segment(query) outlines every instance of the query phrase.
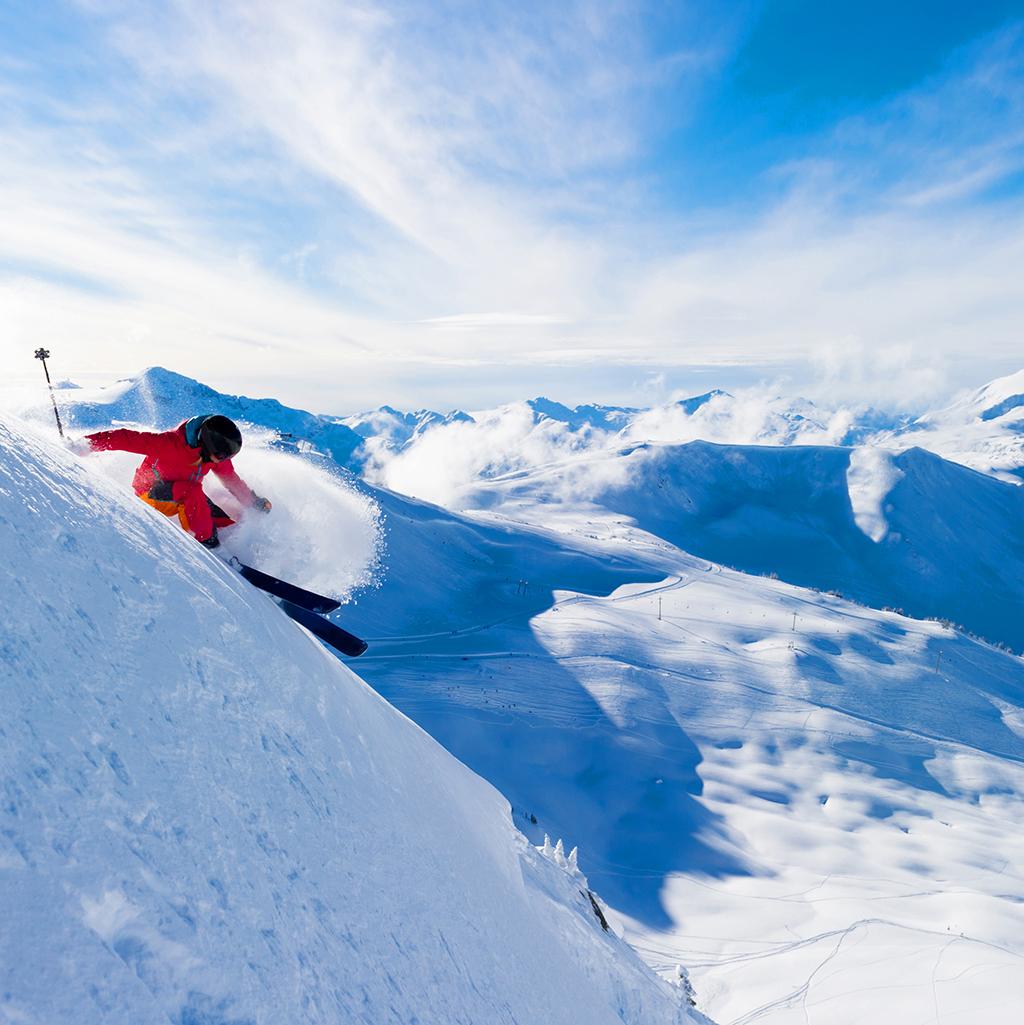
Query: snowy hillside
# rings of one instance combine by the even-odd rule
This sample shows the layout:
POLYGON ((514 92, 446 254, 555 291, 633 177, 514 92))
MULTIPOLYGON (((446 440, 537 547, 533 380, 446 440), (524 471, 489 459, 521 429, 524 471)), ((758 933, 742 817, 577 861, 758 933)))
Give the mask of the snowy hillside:
POLYGON ((0 934, 0 1020, 14 1022, 180 1023, 190 1025, 296 1022, 686 1022, 680 990, 656 979, 621 941, 601 928, 586 893, 586 880, 562 857, 537 851, 513 828, 504 799, 390 706, 227 567, 132 495, 26 428, 0 426, 0 533, 4 550, 0 703, 4 800, 0 813, 0 882, 5 921, 0 934))
POLYGON ((836 592, 877 608, 899 608, 915 616, 948 619, 986 638, 1024 651, 1024 533, 1024 491, 916 448, 894 454, 876 448, 719 446, 699 442, 683 446, 642 445, 608 455, 486 482, 463 492, 464 505, 494 509, 528 522, 553 523, 563 510, 582 502, 631 522, 687 551, 756 574, 774 574, 790 582, 836 592))
MULTIPOLYGON (((1024 997, 1019 911, 1024 899, 1024 840, 1016 825, 1024 814, 1024 666, 1019 659, 940 626, 863 608, 776 581, 734 573, 689 556, 622 523, 564 509, 559 520, 564 543, 629 560, 662 579, 606 592, 607 580, 593 566, 589 588, 548 594, 547 579, 510 581, 474 610, 425 601, 437 584, 408 570, 400 586, 372 596, 347 615, 354 625, 379 598, 393 611, 390 637, 378 637, 359 668, 370 682, 512 799, 518 824, 538 841, 545 830, 568 837, 649 963, 669 974, 678 961, 690 965, 701 1008, 717 1020, 844 1025, 949 1019, 1013 1025, 1024 997), (404 617, 402 595, 418 608, 415 629, 404 617)), ((462 562, 460 576, 473 588, 488 568, 462 562)), ((443 537, 432 524, 418 524, 431 541, 443 537)))
POLYGON ((1024 813, 1024 674, 1020 660, 940 627, 862 608, 783 584, 720 570, 633 534, 621 546, 667 568, 659 583, 625 586, 606 597, 563 591, 540 616, 515 610, 527 603, 510 588, 503 603, 465 619, 463 629, 376 641, 360 668, 369 681, 512 799, 521 828, 567 836, 651 964, 669 973, 677 961, 690 965, 701 1008, 717 1020, 848 1025, 913 1021, 982 1009, 986 1025, 1014 1024, 1024 994, 1019 916, 1024 897, 1024 840, 1015 825, 1024 813))
POLYGON ((538 843, 545 831, 566 837, 648 961, 668 974, 679 961, 691 967, 701 1009, 717 1020, 848 1025, 939 1019, 1015 1024, 1024 993, 1019 915, 1024 898, 1024 840, 1016 826, 1024 812, 1024 667, 1020 659, 940 626, 862 607, 778 581, 723 570, 594 507, 562 503, 542 530, 514 525, 500 512, 475 516, 479 532, 503 530, 525 566, 540 545, 578 550, 573 589, 550 589, 568 567, 551 551, 530 566, 537 576, 511 579, 489 560, 495 549, 452 546, 469 529, 459 517, 388 512, 389 548, 397 577, 346 610, 345 620, 359 629, 388 623, 359 664, 365 678, 511 799, 519 826, 538 843), (438 561, 419 574, 411 543, 436 551, 438 561), (450 604, 442 594, 455 577, 470 599, 450 604), (641 581, 610 590, 613 570, 641 581))
POLYGON ((945 408, 924 415, 902 430, 881 434, 877 443, 903 447, 914 445, 924 447, 971 468, 1017 483, 1024 477, 1024 371, 1020 371, 966 394, 945 408))

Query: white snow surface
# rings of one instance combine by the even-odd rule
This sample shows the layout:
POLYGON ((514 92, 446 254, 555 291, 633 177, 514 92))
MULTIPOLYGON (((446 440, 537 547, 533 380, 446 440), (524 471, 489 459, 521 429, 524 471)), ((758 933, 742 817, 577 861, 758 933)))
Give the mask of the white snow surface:
MULTIPOLYGON (((438 431, 466 443, 435 452, 455 469, 442 481, 465 515, 346 479, 368 503, 352 565, 371 566, 364 543, 376 521, 385 540, 372 589, 355 587, 338 619, 372 641, 356 668, 369 683, 511 800, 515 823, 541 851, 545 834, 561 839, 604 901, 611 921, 659 973, 676 980, 688 968, 700 1008, 724 1025, 1017 1024, 1024 1001, 1024 833, 1024 664, 1018 657, 941 624, 878 610, 884 604, 963 623, 984 636, 1022 647, 1024 492, 954 464, 902 440, 882 440, 895 454, 882 460, 824 444, 841 436, 795 412, 778 422, 795 430, 757 438, 786 446, 738 444, 744 431, 686 445, 609 442, 601 423, 631 422, 640 411, 560 410, 534 399, 528 413, 493 429, 538 445, 514 465, 457 419, 413 434, 417 446, 438 431), (825 587, 850 594, 861 606, 821 591, 825 587)), ((1015 386, 1006 381, 959 423, 1010 435, 1015 386)), ((88 913, 100 927, 122 913, 93 895, 88 913)), ((944 437, 965 452, 977 450, 949 416, 944 437)), ((548 860, 568 878, 569 859, 547 844, 548 860)), ((260 525, 269 552, 274 538, 276 512, 260 525)), ((716 412, 713 394, 682 415, 716 412)), ((551 1020, 588 1021, 585 1008, 551 1020)), ((281 495, 285 505, 300 500, 301 486, 281 495)))
POLYGON ((989 640, 1024 651, 1024 621, 1018 612, 1024 603, 1024 490, 916 448, 887 458, 861 449, 818 446, 736 446, 696 442, 685 445, 640 445, 583 460, 480 482, 462 494, 465 505, 535 524, 569 523, 585 506, 597 521, 625 520, 690 553, 755 574, 773 574, 791 583, 833 591, 876 608, 898 608, 916 616, 950 620, 989 640))
POLYGON ((0 756, 4 796, 0 810, 0 1021, 40 1025, 76 1022, 135 1025, 243 1025, 247 1023, 682 1023, 698 1020, 682 1006, 681 990, 657 979, 616 935, 600 929, 574 863, 544 855, 513 827, 505 800, 381 697, 215 557, 129 493, 21 424, 0 422, 0 509, 4 602, 0 610, 0 756))

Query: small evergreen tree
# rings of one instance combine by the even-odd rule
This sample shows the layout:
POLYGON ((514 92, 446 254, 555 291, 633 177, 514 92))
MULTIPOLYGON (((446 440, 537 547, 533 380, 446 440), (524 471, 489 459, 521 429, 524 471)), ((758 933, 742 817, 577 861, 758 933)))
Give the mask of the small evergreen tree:
POLYGON ((677 984, 682 991, 689 1006, 696 1007, 696 995, 687 971, 680 963, 676 965, 677 984))

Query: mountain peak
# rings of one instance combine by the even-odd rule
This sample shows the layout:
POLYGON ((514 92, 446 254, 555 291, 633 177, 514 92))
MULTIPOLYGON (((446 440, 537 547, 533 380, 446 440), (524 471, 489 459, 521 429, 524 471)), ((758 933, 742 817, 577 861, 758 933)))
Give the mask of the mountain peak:
POLYGON ((719 389, 713 389, 705 393, 677 401, 673 404, 689 415, 691 415, 712 400, 719 397, 732 397, 729 393, 719 389))

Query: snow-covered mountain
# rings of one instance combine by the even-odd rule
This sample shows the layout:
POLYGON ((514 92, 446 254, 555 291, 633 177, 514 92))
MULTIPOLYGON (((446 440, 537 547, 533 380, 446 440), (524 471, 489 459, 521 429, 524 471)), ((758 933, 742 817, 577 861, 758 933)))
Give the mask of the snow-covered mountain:
POLYGON ((1017 483, 1024 477, 1024 370, 991 382, 962 396, 945 408, 925 414, 900 430, 884 433, 877 439, 880 444, 903 447, 914 445, 936 452, 946 458, 986 473, 1017 483))
POLYGON ((574 431, 586 427, 609 431, 619 431, 641 410, 627 407, 612 407, 595 404, 583 405, 571 408, 542 396, 519 403, 513 403, 495 410, 480 411, 475 415, 457 409, 444 414, 426 409, 407 412, 397 410, 389 406, 343 418, 342 422, 364 438, 375 439, 383 446, 395 452, 407 447, 428 430, 456 423, 472 424, 480 420, 495 420, 507 411, 521 407, 530 412, 535 426, 547 420, 563 423, 574 431))
MULTIPOLYGON (((738 445, 863 445, 899 450, 920 447, 971 468, 1017 483, 1024 469, 1024 370, 965 394, 945 408, 913 418, 872 409, 833 409, 753 388, 734 394, 718 390, 646 408, 586 404, 573 407, 542 397, 487 410, 438 412, 425 409, 406 413, 388 406, 348 417, 322 416, 285 407, 275 400, 223 395, 187 377, 157 367, 108 388, 85 390, 66 380, 58 385, 62 413, 72 430, 93 428, 115 421, 165 427, 214 402, 232 417, 278 432, 281 446, 312 448, 394 490, 454 507, 462 506, 464 489, 483 479, 545 467, 601 452, 613 453, 632 443, 684 444, 695 440, 738 445)), ((51 415, 47 403, 18 412, 38 421, 51 415)))
POLYGON ((596 916, 586 879, 562 848, 538 850, 514 829, 505 799, 389 705, 232 571, 164 518, 26 427, 0 425, 0 531, 5 555, 0 729, 4 798, 0 811, 0 1018, 9 1022, 197 1023, 360 1022, 691 1022, 681 990, 659 980, 596 916))
POLYGON ((941 626, 874 611, 776 581, 726 571, 622 528, 622 536, 594 542, 664 567, 661 581, 621 587, 609 595, 561 590, 539 615, 532 610, 527 580, 454 628, 408 633, 399 617, 389 638, 377 638, 359 668, 375 687, 511 798, 521 829, 557 830, 578 847, 591 875, 650 964, 667 972, 679 961, 691 967, 701 1008, 719 1021, 894 1023, 961 1008, 985 1007, 985 1023, 1012 1023, 1024 996, 1018 916, 1024 897, 1024 841, 1014 825, 1024 811, 1024 675, 1020 660, 941 626))
MULTIPOLYGON (((61 388, 60 403, 66 422, 74 432, 121 421, 163 429, 212 404, 236 419, 274 431, 281 446, 322 452, 339 465, 364 473, 371 481, 410 495, 458 508, 462 490, 479 480, 547 466, 599 452, 614 452, 629 443, 683 443, 699 439, 728 444, 853 444, 883 430, 896 430, 904 421, 872 411, 849 412, 821 409, 807 399, 791 399, 754 389, 735 395, 716 390, 647 408, 586 404, 571 408, 544 396, 487 410, 438 412, 426 409, 405 412, 386 405, 372 411, 339 418, 290 409, 273 400, 221 394, 196 381, 162 368, 152 368, 104 389, 61 388)), ((50 415, 49 405, 41 403, 21 414, 41 421, 50 415)))
POLYGON ((993 381, 978 389, 963 396, 944 409, 921 417, 914 425, 922 427, 947 422, 969 423, 975 421, 987 422, 1005 418, 1003 426, 1024 421, 1024 370, 993 381))
POLYGON ((352 597, 337 619, 372 642, 357 668, 364 679, 512 802, 514 823, 539 848, 546 832, 579 847, 579 864, 609 906, 607 913, 653 968, 671 977, 678 962, 691 968, 701 1009, 719 1021, 788 1024, 966 1020, 1011 1025, 1024 1002, 1019 912, 1024 899, 1024 841, 1015 826, 1024 811, 1024 671, 1021 659, 945 626, 842 600, 821 590, 964 622, 988 638, 1014 629, 1021 574, 1019 490, 918 451, 830 448, 850 426, 790 410, 799 420, 741 407, 711 395, 688 414, 733 432, 718 444, 647 443, 547 416, 524 402, 501 415, 424 430, 411 448, 424 475, 452 460, 461 514, 330 470, 323 459, 300 459, 246 442, 239 464, 275 501, 274 516, 241 527, 232 543, 301 583, 328 591, 331 582, 303 575, 338 566, 337 594, 352 597), (787 446, 752 446, 731 441, 765 422, 778 423, 787 446), (518 451, 519 466, 502 472, 503 453, 518 451), (307 544, 325 546, 308 562, 298 555, 307 544))
POLYGON ((443 414, 431 410, 423 409, 412 412, 403 412, 386 405, 372 411, 343 418, 339 421, 365 439, 375 439, 391 450, 399 450, 430 428, 456 422, 473 422, 469 414, 458 410, 443 414))
POLYGON ((526 405, 533 411, 538 421, 545 419, 554 420, 564 423, 573 430, 589 427, 605 431, 615 431, 623 429, 640 410, 629 407, 608 406, 597 404, 578 405, 572 408, 544 397, 527 400, 526 405))
MULTIPOLYGON (((360 629, 378 600, 391 612, 387 633, 376 636, 360 667, 367 680, 511 798, 519 825, 536 840, 552 829, 578 845, 591 875, 650 964, 669 972, 678 961, 691 965, 702 1009, 721 1021, 891 1023, 984 1006, 986 1023, 1013 1023, 1024 994, 1017 916, 1024 894, 1021 835, 1012 826, 1024 810, 1024 672, 1020 659, 943 626, 857 606, 827 594, 729 570, 690 555, 597 504, 549 501, 546 524, 525 529, 513 504, 474 516, 480 527, 502 528, 525 566, 539 539, 601 558, 575 562, 578 583, 551 591, 567 568, 548 554, 515 580, 477 548, 468 560, 449 540, 465 519, 448 515, 412 522, 388 512, 393 556, 409 533, 451 567, 472 598, 461 604, 429 600, 439 586, 437 564, 392 566, 398 577, 345 614, 360 629), (609 592, 600 564, 618 557, 618 570, 639 580, 609 592)), ((917 489, 928 470, 938 470, 936 486, 949 487, 946 471, 1015 496, 1015 491, 919 452, 902 470, 917 489)), ((885 510, 884 492, 861 481, 856 508, 866 530, 877 530, 885 510)), ((849 516, 848 453, 837 451, 849 516)), ((821 469, 825 452, 808 448, 805 456, 821 469)), ((653 488, 645 497, 651 509, 663 499, 653 488)), ((839 498, 820 497, 819 514, 839 498)))
MULTIPOLYGON (((155 368, 96 399, 76 392, 64 411, 76 428, 126 420, 164 426, 207 406, 226 411, 272 432, 272 439, 335 455, 334 465, 361 465, 372 483, 383 477, 408 496, 440 490, 464 510, 496 509, 523 522, 543 525, 557 519, 560 510, 590 503, 602 517, 623 517, 687 551, 754 573, 773 573, 790 582, 840 592, 863 603, 951 620, 989 639, 1024 648, 1024 633, 1016 610, 1021 598, 1020 492, 914 449, 889 453, 875 445, 853 449, 809 444, 826 432, 808 405, 768 403, 753 419, 774 424, 784 445, 621 443, 632 432, 647 437, 660 433, 650 411, 591 406, 571 410, 543 398, 477 414, 404 414, 385 409, 381 415, 412 430, 404 450, 382 463, 363 446, 393 435, 368 433, 365 438, 341 424, 267 400, 240 399, 155 368), (625 423, 612 435, 595 424, 625 423)), ((1024 414, 1014 398, 1024 386, 1024 374, 988 386, 942 413, 920 420, 917 433, 884 435, 899 447, 930 423, 984 425, 1005 432, 1024 414)), ((740 417, 732 395, 713 392, 673 405, 673 417, 685 417, 692 431, 725 419, 737 430, 740 417)), ((414 519, 422 514, 393 493, 383 501, 414 519)), ((429 564, 436 554, 417 550, 414 563, 429 564)), ((461 596, 451 592, 441 607, 457 605, 461 596)), ((683 434, 675 419, 661 433, 683 434)), ((380 504, 371 482, 363 487, 380 504)))

